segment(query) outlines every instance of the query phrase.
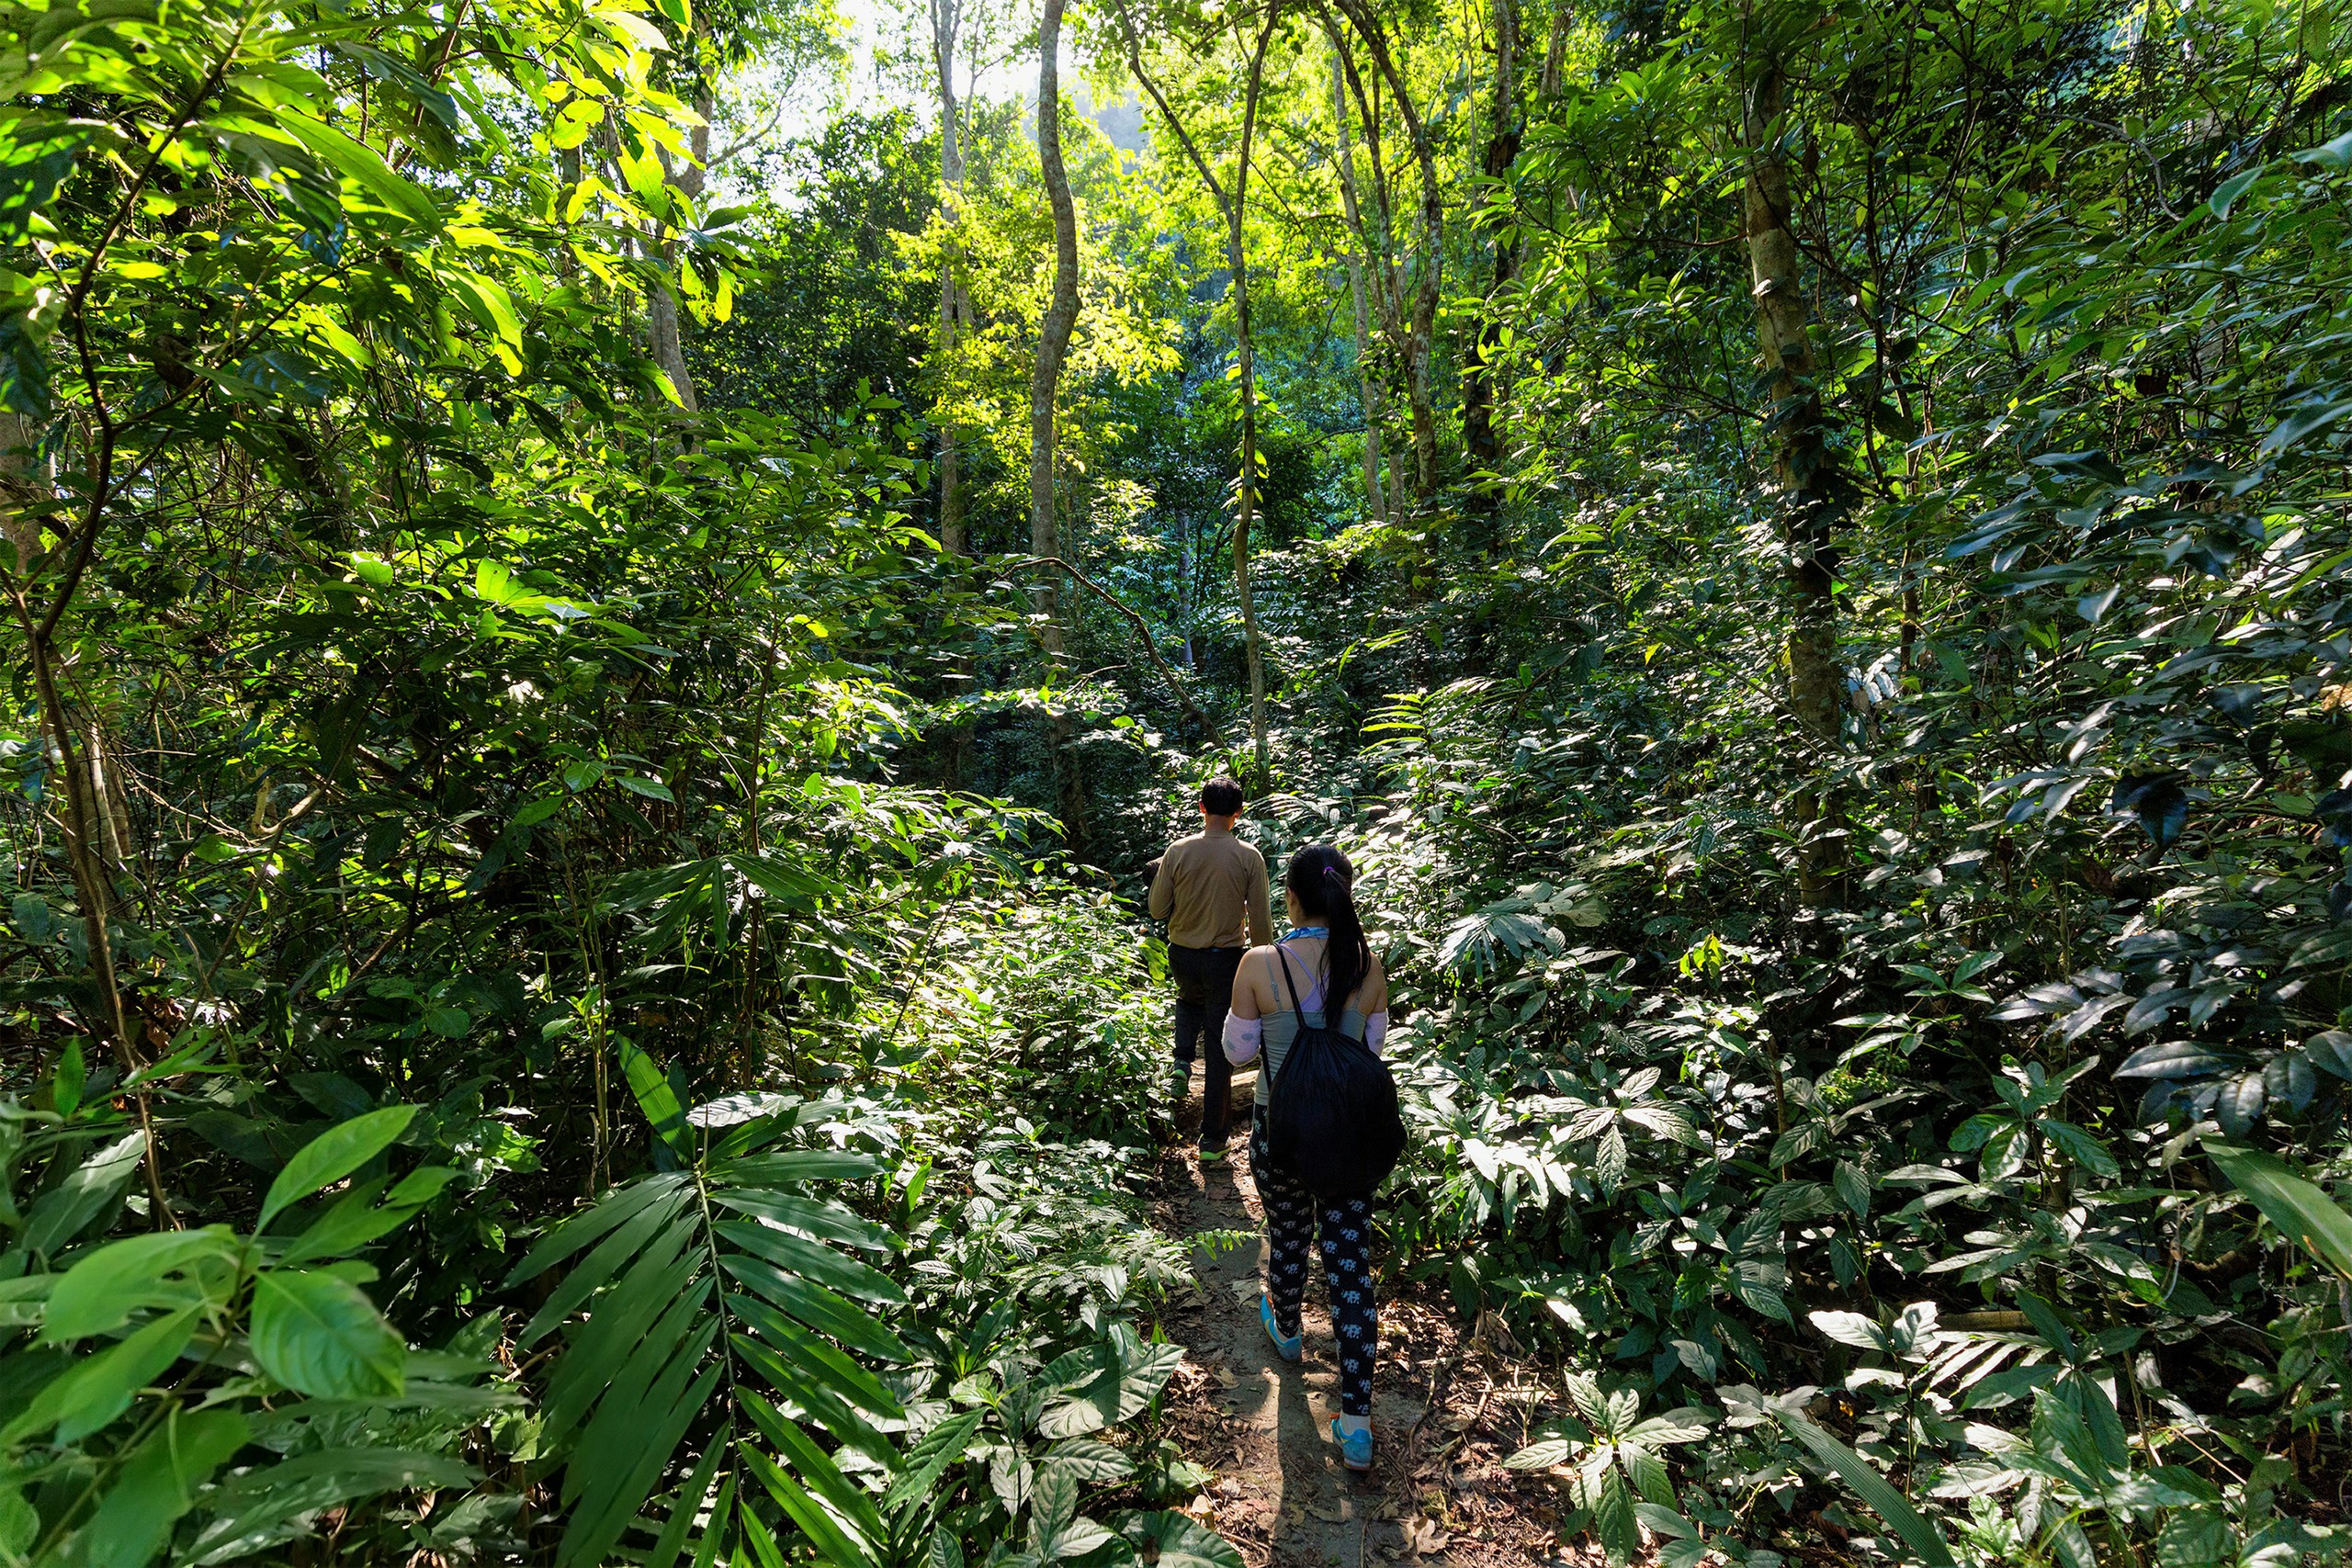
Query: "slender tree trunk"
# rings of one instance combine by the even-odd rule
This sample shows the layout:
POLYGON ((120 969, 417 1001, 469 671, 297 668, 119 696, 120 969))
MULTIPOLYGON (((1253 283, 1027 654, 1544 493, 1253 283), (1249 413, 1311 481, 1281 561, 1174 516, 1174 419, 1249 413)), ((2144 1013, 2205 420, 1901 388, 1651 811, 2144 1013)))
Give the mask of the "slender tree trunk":
MULTIPOLYGON (((1332 43, 1344 83, 1357 108, 1365 137, 1364 149, 1370 170, 1371 210, 1367 213, 1360 205, 1350 210, 1357 242, 1364 255, 1374 318, 1397 367, 1406 367, 1411 361, 1404 303, 1404 266, 1396 256, 1396 219, 1390 197, 1390 185, 1382 150, 1382 118, 1378 106, 1379 84, 1376 78, 1368 95, 1343 33, 1327 21, 1327 33, 1332 43)), ((1399 489, 1392 461, 1389 497, 1392 502, 1399 489)))
MULTIPOLYGON (((1549 105, 1563 89, 1566 46, 1574 15, 1573 4, 1560 0, 1552 18, 1544 61, 1540 70, 1537 88, 1539 102, 1549 105)), ((1523 275, 1530 260, 1534 229, 1522 232, 1517 261, 1518 269, 1523 275)), ((1546 192, 1544 197, 1547 216, 1556 221, 1558 210, 1558 192, 1546 192)), ((1571 211, 1580 209, 1580 197, 1572 184, 1562 186, 1571 211)), ((1590 264, 1589 257, 1582 263, 1589 294, 1590 264)))
POLYGON ((1262 634, 1255 612, 1250 552, 1259 460, 1250 291, 1244 229, 1250 152, 1261 84, 1263 57, 1279 15, 1279 4, 1271 4, 1250 62, 1233 202, 1228 216, 1228 262, 1234 279, 1242 423, 1241 447, 1233 547, 1237 604, 1243 625, 1251 703, 1251 728, 1255 771, 1254 786, 1262 792, 1271 783, 1262 634))
MULTIPOLYGON (((0 583, 20 631, 43 736, 56 761, 53 777, 63 785, 62 821, 68 867, 81 908, 88 964, 103 1013, 93 1023, 112 1040, 118 1064, 126 1077, 144 1066, 116 969, 109 928, 115 886, 106 850, 110 837, 119 852, 128 850, 128 820, 110 814, 96 750, 76 745, 75 724, 58 681, 54 653, 57 632, 107 519, 105 502, 114 489, 111 433, 103 434, 88 466, 93 493, 68 540, 60 547, 70 561, 47 607, 37 607, 29 596, 41 525, 26 514, 30 507, 54 501, 54 485, 38 451, 46 429, 33 421, 9 412, 0 418, 0 518, 14 558, 0 574, 0 583)), ((180 1226, 164 1187, 147 1089, 130 1096, 146 1142, 143 1161, 153 1208, 150 1218, 157 1229, 180 1226)), ((94 718, 85 732, 95 745, 102 733, 94 718)))
MULTIPOLYGON (((1416 248, 1412 308, 1404 331, 1407 391, 1412 417, 1416 491, 1424 502, 1434 494, 1438 485, 1436 425, 1431 389, 1431 369, 1436 316, 1442 276, 1443 192, 1430 137, 1369 0, 1338 0, 1339 6, 1356 28, 1392 92, 1421 177, 1421 202, 1416 248)), ((1368 124, 1368 134, 1376 134, 1376 121, 1368 124)))
POLYGON ((33 508, 54 500, 48 464, 38 457, 38 447, 45 434, 44 426, 13 411, 0 408, 0 537, 13 547, 16 558, 6 566, 10 575, 28 576, 40 551, 41 526, 33 508))
MULTIPOLYGON (((940 113, 942 197, 944 214, 951 225, 959 218, 963 166, 958 103, 954 78, 954 62, 961 13, 961 0, 930 0, 940 113)), ((943 549, 951 556, 967 553, 965 502, 960 463, 963 434, 951 420, 942 419, 938 425, 938 534, 943 549)), ((960 327, 970 312, 957 277, 958 256, 952 239, 943 265, 936 352, 944 367, 951 366, 960 327)))
MULTIPOLYGON (((683 333, 675 286, 652 289, 648 301, 649 355, 672 383, 685 412, 699 412, 699 402, 683 349, 683 333)), ((698 199, 705 189, 710 148, 709 118, 716 103, 708 85, 700 85, 695 93, 695 108, 701 121, 689 131, 691 162, 683 169, 673 169, 666 152, 661 157, 668 182, 690 199, 698 199)), ((665 270, 673 280, 682 264, 674 240, 650 240, 650 254, 657 255, 665 270)))
MULTIPOLYGON (((557 153, 558 175, 563 194, 559 201, 559 210, 563 209, 572 191, 578 187, 582 178, 582 158, 578 145, 559 150, 557 153)), ((576 280, 579 271, 579 259, 570 243, 562 243, 557 248, 555 259, 558 276, 567 282, 576 280)))
MULTIPOLYGON (((1056 438, 1055 406, 1060 376, 1079 310, 1077 224, 1060 143, 1057 54, 1064 0, 1046 0, 1040 28, 1039 92, 1035 109, 1041 170, 1054 220, 1056 259, 1053 293, 1042 321, 1031 390, 1031 547, 1034 555, 1051 558, 1061 555, 1055 500, 1056 438)), ((1065 831, 1072 843, 1083 842, 1085 812, 1083 784, 1067 719, 1057 719, 1054 728, 1056 762, 1065 831)), ((1064 651, 1057 573, 1043 572, 1032 592, 1045 649, 1057 663, 1064 651)))
POLYGON ((1356 193, 1353 148, 1337 34, 1332 37, 1332 91, 1338 147, 1340 195, 1353 243, 1347 255, 1352 303, 1355 354, 1364 415, 1363 471, 1367 511, 1384 525, 1389 520, 1382 486, 1381 402, 1371 362, 1364 256, 1361 240, 1364 228, 1356 193))
MULTIPOLYGON (((698 412, 698 400, 684 356, 681 324, 676 297, 668 288, 655 287, 648 295, 648 326, 650 358, 668 378, 685 412, 698 412)), ((658 252, 665 262, 673 262, 673 248, 665 243, 658 252)))
MULTIPOLYGON (((1830 452, 1803 288, 1784 145, 1789 130, 1786 76, 1776 61, 1768 62, 1747 92, 1744 130, 1748 152, 1743 205, 1763 374, 1770 395, 1764 426, 1771 454, 1784 546, 1792 624, 1787 649, 1790 708, 1797 729, 1815 746, 1836 741, 1845 694, 1835 616, 1836 526, 1846 510, 1848 489, 1830 452)), ((1825 820, 1837 811, 1826 787, 1808 783, 1790 801, 1790 827, 1798 840, 1799 893, 1809 907, 1836 901, 1838 857, 1825 820)))
MULTIPOLYGON (((962 0, 930 0, 939 108, 943 212, 952 228, 944 256, 934 356, 943 389, 952 376, 961 331, 971 321, 970 304, 959 279, 960 254, 951 232, 960 215, 964 164, 959 105, 955 84, 955 61, 962 13, 962 0)), ((968 552, 964 481, 960 466, 965 434, 950 417, 937 418, 938 539, 951 564, 968 552)), ((944 738, 944 781, 950 789, 962 788, 970 768, 972 735, 969 722, 959 719, 950 724, 944 738)), ((965 695, 972 689, 973 662, 967 655, 957 654, 951 666, 956 695, 965 695)))
POLYGON ((1568 31, 1574 17, 1574 6, 1568 0, 1560 0, 1553 17, 1539 84, 1540 94, 1546 98, 1556 96, 1562 89, 1568 31))
POLYGON ((1520 151, 1522 130, 1516 87, 1520 17, 1518 0, 1493 0, 1497 54, 1491 128, 1484 155, 1485 183, 1476 226, 1491 237, 1492 276, 1477 333, 1466 348, 1463 371, 1463 406, 1465 463, 1469 472, 1465 503, 1475 544, 1482 550, 1492 550, 1502 493, 1502 448, 1493 422, 1497 400, 1493 363, 1500 349, 1501 320, 1516 274, 1517 247, 1510 217, 1498 210, 1510 197, 1508 176, 1520 151))
POLYGON ((1758 330, 1770 400, 1766 412, 1781 519, 1793 624, 1788 648, 1791 707, 1799 723, 1815 737, 1834 738, 1838 731, 1844 682, 1838 657, 1834 594, 1837 557, 1833 533, 1846 508, 1846 488, 1829 448, 1798 264, 1785 152, 1787 82, 1776 62, 1767 66, 1748 91, 1744 121, 1749 157, 1743 205, 1758 330))
POLYGON ((1250 559, 1250 536, 1254 514, 1258 458, 1251 305, 1245 231, 1247 182, 1265 55, 1280 17, 1280 4, 1270 5, 1250 56, 1236 182, 1229 194, 1141 61, 1139 36, 1122 9, 1120 17, 1131 71, 1154 103, 1210 192, 1225 221, 1237 322, 1237 367, 1241 402, 1241 447, 1237 481, 1233 558, 1238 607, 1244 626, 1246 660, 1251 694, 1251 727, 1256 785, 1262 789, 1271 777, 1261 630, 1256 618, 1250 559))

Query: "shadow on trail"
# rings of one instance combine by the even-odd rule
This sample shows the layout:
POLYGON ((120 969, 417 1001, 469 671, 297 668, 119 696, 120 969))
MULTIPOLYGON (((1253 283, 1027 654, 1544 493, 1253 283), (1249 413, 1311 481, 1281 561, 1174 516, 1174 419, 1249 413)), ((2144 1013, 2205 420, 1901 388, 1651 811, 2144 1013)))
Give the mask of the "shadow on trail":
MULTIPOLYGON (((1222 1252, 1195 1249, 1193 1261, 1206 1303, 1187 1351, 1224 1386, 1220 1402, 1232 1448, 1193 1456, 1232 1486, 1224 1500, 1240 1516, 1263 1521, 1264 1543, 1244 1545, 1253 1568, 1365 1568, 1396 1551, 1396 1526, 1382 1520, 1384 1471, 1362 1478, 1346 1470, 1327 1429, 1339 1408, 1335 1350, 1325 1306, 1319 1254, 1313 1265, 1305 1315, 1306 1355, 1299 1365, 1281 1360, 1257 1318, 1264 1243, 1245 1140, 1237 1134, 1230 1165, 1203 1173, 1182 1153, 1169 1156, 1183 1162, 1177 1222, 1188 1231, 1246 1232, 1258 1239, 1222 1252)), ((1408 1393, 1383 1389, 1376 1408, 1383 1418, 1401 1406, 1418 1411, 1408 1393)))

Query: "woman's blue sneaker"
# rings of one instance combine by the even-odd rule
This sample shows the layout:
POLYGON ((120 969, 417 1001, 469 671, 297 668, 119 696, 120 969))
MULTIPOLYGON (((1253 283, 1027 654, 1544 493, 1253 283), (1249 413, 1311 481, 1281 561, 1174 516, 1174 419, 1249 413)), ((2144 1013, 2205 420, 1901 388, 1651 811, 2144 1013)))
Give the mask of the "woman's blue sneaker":
POLYGON ((1373 1461, 1373 1437, 1369 1428, 1351 1433, 1341 1431, 1339 1419, 1335 1417, 1330 1425, 1332 1436, 1340 1448, 1344 1463, 1349 1470, 1361 1472, 1370 1471, 1373 1461))
POLYGON ((1261 1294, 1261 1323, 1278 1355, 1286 1362, 1298 1362, 1303 1355, 1303 1334, 1285 1337, 1280 1332, 1270 1302, 1261 1294))

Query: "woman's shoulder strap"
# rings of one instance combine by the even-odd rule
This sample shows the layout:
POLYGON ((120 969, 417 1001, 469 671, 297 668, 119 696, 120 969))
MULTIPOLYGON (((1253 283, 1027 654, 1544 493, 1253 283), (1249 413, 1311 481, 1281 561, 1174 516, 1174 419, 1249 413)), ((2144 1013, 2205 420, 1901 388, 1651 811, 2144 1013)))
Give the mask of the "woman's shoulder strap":
POLYGON ((1304 1012, 1290 970, 1288 955, 1278 942, 1273 948, 1281 969, 1283 980, 1290 997, 1293 1013, 1296 1015, 1301 1025, 1305 1024, 1304 1012))

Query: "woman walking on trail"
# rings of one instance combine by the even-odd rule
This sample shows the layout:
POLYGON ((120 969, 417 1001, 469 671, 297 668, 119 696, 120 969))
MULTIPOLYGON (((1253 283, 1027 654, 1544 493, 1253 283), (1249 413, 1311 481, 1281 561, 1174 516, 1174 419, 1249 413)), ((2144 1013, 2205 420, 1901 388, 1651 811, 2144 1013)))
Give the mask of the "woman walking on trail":
POLYGON ((1387 984, 1379 961, 1370 949, 1352 899, 1352 864, 1330 845, 1310 845, 1292 856, 1283 879, 1291 931, 1280 942, 1252 949, 1238 967, 1226 1032, 1227 1055, 1236 1066, 1264 1054, 1254 1093, 1251 1168, 1264 1209, 1270 1246, 1260 1317, 1279 1355, 1294 1363, 1303 1356, 1302 1312, 1309 1245, 1317 1242, 1322 1254, 1340 1364, 1340 1411, 1331 1427, 1349 1469, 1365 1471, 1372 1465, 1371 1388, 1377 1347, 1377 1314, 1368 1258, 1374 1205, 1369 1196, 1320 1201, 1293 1174, 1275 1167, 1267 1149, 1270 1095, 1300 1027, 1333 1027, 1379 1051, 1387 1025, 1387 984), (1340 1004, 1336 1017, 1326 1014, 1334 998, 1340 1004))

